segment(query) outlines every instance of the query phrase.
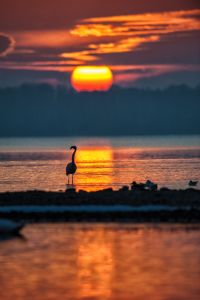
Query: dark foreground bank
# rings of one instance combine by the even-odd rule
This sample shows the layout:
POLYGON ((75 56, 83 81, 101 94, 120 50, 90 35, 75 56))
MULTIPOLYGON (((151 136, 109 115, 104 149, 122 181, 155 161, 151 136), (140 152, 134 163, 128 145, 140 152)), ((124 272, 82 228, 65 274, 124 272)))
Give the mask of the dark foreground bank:
POLYGON ((82 221, 105 222, 168 222, 191 223, 200 223, 200 190, 195 189, 177 190, 162 189, 157 191, 143 190, 126 190, 112 191, 112 189, 88 193, 84 191, 75 192, 72 188, 63 192, 28 191, 26 192, 12 192, 0 193, 0 217, 17 221, 34 222, 53 222, 61 221, 78 222, 82 221), (47 207, 47 211, 25 211, 24 208, 30 206, 47 207), (67 207, 64 211, 48 211, 48 207, 53 205, 60 208, 67 207), (131 209, 126 211, 122 209, 115 210, 116 205, 127 206, 131 209), (96 209, 90 210, 89 208, 92 204, 96 209), (104 206, 104 210, 98 210, 99 206, 104 206), (10 207, 10 211, 3 211, 3 209, 10 207), (105 210, 111 206, 114 210, 105 210), (73 207, 81 208, 73 211, 73 207), (17 211, 14 206, 18 207, 17 211), (19 206, 22 208, 20 212, 19 206), (84 205, 83 211, 81 209, 84 205))

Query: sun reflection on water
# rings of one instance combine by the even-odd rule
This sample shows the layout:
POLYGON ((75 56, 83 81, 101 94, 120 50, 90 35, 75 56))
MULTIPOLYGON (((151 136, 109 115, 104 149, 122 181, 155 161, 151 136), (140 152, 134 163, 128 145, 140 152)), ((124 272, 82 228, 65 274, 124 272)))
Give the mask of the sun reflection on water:
POLYGON ((22 231, 23 239, 18 237, 0 242, 0 290, 1 300, 49 300, 66 299, 125 300, 159 300, 164 299, 199 300, 200 287, 199 282, 199 246, 200 234, 199 225, 169 224, 129 224, 67 223, 48 224, 27 224, 22 231))
POLYGON ((111 292, 111 288, 110 283, 114 264, 113 263, 111 243, 113 236, 111 231, 105 238, 105 234, 104 230, 99 228, 96 232, 89 230, 84 232, 80 232, 80 239, 81 243, 78 248, 77 269, 78 267, 78 285, 77 298, 82 299, 86 297, 95 297, 104 296, 104 299, 110 296, 111 292))
POLYGON ((109 186, 109 185, 112 181, 111 174, 113 166, 113 153, 112 149, 107 148, 103 148, 97 149, 89 148, 91 149, 80 149, 77 153, 76 160, 78 167, 78 174, 79 174, 76 178, 76 185, 78 186, 80 185, 93 186, 93 190, 97 190, 99 189, 99 185, 109 186))

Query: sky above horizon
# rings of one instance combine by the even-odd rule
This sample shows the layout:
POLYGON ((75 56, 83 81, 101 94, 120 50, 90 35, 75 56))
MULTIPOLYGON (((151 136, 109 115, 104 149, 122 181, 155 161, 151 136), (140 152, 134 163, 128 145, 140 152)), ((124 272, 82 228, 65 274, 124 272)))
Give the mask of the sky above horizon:
POLYGON ((15 1, 7 0, 1 5, 0 16, 0 87, 17 86, 26 83, 43 83, 71 85, 70 75, 77 66, 108 66, 112 71, 115 84, 125 87, 158 88, 164 88, 170 85, 176 85, 185 84, 194 87, 200 84, 200 3, 195 0, 169 0, 165 2, 142 0, 138 1, 128 0, 109 0, 105 1, 95 0, 75 0, 71 1, 61 0, 32 0, 28 1, 22 0, 15 1))

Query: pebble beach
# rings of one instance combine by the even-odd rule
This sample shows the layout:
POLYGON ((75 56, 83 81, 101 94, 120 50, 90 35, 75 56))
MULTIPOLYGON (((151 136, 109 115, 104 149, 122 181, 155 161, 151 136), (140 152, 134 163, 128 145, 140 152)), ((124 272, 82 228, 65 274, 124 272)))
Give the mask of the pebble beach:
POLYGON ((191 188, 183 190, 171 190, 167 188, 163 188, 159 190, 152 191, 147 189, 136 189, 130 190, 129 187, 124 187, 117 191, 113 191, 111 188, 94 192, 88 192, 81 190, 77 192, 72 188, 67 189, 66 191, 54 192, 41 191, 11 192, 0 193, 0 218, 4 218, 20 222, 30 223, 37 222, 82 222, 86 221, 99 222, 157 222, 184 223, 200 223, 200 190, 191 188), (34 205, 35 209, 31 209, 34 205))

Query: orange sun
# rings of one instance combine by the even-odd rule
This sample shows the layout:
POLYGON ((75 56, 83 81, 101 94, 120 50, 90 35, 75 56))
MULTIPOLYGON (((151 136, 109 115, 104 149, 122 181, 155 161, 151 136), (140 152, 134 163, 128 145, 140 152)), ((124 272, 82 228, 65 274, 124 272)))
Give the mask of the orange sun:
POLYGON ((88 66, 86 67, 79 67, 75 68, 72 74, 71 79, 72 84, 74 88, 78 91, 92 91, 96 90, 100 91, 109 89, 113 82, 113 76, 111 71, 108 67, 102 66, 88 66))

